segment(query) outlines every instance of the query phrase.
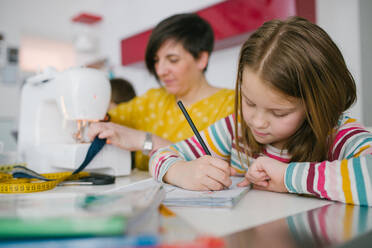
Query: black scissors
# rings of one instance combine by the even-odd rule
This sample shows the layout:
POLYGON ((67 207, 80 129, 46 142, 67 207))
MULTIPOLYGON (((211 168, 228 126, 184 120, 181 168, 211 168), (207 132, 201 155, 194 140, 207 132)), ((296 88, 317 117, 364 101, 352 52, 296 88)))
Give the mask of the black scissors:
POLYGON ((90 174, 89 176, 74 180, 69 180, 61 182, 59 185, 63 186, 66 185, 104 185, 111 184, 115 183, 115 176, 108 175, 95 173, 88 173, 90 174))

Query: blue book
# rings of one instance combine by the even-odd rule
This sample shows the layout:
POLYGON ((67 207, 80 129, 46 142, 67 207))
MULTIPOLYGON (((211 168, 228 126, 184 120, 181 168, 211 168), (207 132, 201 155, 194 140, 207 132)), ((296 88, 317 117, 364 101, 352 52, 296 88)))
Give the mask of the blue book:
POLYGON ((88 248, 96 247, 94 248, 105 247, 115 248, 132 247, 153 247, 157 246, 160 242, 159 236, 152 234, 145 234, 147 235, 128 236, 102 237, 90 237, 68 238, 46 239, 27 239, 14 241, 10 240, 6 241, 2 241, 0 244, 0 248, 4 247, 9 248, 15 248, 19 247, 26 248, 62 248, 71 247, 88 248))

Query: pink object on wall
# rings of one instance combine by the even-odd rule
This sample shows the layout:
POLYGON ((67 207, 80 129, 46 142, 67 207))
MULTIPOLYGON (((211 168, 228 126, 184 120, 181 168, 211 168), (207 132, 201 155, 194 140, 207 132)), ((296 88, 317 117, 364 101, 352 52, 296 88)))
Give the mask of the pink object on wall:
MULTIPOLYGON (((216 50, 241 44, 245 41, 249 34, 260 26, 266 21, 273 19, 284 19, 290 16, 297 15, 302 16, 315 23, 315 0, 228 0, 200 10, 195 13, 209 21, 214 31, 216 41, 215 46, 216 50)), ((121 51, 122 65, 127 65, 143 61, 146 47, 152 29, 151 29, 121 40, 121 51)))

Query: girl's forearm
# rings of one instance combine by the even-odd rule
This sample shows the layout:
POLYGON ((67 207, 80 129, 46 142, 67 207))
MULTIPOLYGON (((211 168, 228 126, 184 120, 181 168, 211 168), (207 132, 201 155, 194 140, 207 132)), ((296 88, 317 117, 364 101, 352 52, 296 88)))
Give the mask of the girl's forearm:
POLYGON ((291 163, 286 170, 285 179, 285 184, 289 192, 311 194, 321 198, 357 205, 365 205, 372 206, 372 190, 370 186, 372 183, 371 174, 372 176, 372 155, 367 155, 348 159, 331 161, 325 161, 317 163, 311 163, 307 162, 301 163, 291 163))

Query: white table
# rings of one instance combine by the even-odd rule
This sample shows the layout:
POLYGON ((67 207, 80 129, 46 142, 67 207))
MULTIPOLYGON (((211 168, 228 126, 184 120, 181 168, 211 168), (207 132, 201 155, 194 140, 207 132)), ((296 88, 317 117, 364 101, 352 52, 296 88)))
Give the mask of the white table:
POLYGON ((257 190, 250 190, 233 209, 202 208, 172 207, 171 210, 182 218, 192 226, 198 230, 199 232, 218 236, 223 236, 252 227, 285 217, 298 213, 326 205, 332 203, 329 201, 290 194, 277 193, 257 190))
MULTIPOLYGON (((171 210, 198 231, 203 234, 207 234, 219 236, 223 236, 281 218, 312 209, 332 203, 330 201, 322 200, 316 198, 308 197, 285 193, 277 193, 255 190, 249 191, 233 209, 217 208, 176 207, 170 207, 171 210)), ((64 193, 69 192, 98 193, 104 191, 113 190, 150 177, 149 173, 142 171, 134 170, 130 176, 118 177, 115 184, 100 186, 64 186, 58 187, 50 191, 42 192, 45 194, 62 192, 64 193)))

